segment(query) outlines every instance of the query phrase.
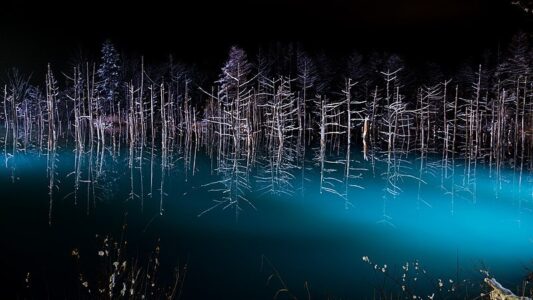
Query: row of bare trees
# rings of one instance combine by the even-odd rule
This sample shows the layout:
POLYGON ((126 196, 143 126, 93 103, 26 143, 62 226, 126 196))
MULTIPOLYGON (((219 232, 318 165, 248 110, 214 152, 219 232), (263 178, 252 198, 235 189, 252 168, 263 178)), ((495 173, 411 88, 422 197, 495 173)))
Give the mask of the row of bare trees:
POLYGON ((364 58, 357 54, 351 55, 344 72, 332 72, 323 56, 316 57, 299 50, 275 60, 268 55, 250 59, 243 49, 232 47, 217 79, 208 84, 198 79, 198 74, 189 67, 171 62, 159 68, 145 64, 142 58, 128 71, 120 67, 119 58, 110 43, 105 42, 101 64, 80 63, 58 80, 52 66, 48 66, 43 89, 31 84, 30 80, 13 71, 3 89, 0 119, 3 129, 1 138, 6 167, 16 153, 34 149, 46 154, 51 212, 57 188, 57 159, 62 148, 73 149, 76 155, 74 170, 75 185, 72 195, 76 201, 81 196, 94 203, 99 198, 106 183, 105 155, 127 151, 130 182, 129 199, 157 198, 160 204, 160 214, 164 213, 166 178, 177 160, 184 162, 186 180, 196 172, 196 156, 201 148, 212 160, 212 171, 220 179, 205 185, 213 192, 220 194, 214 205, 199 215, 218 207, 234 209, 237 216, 244 207, 255 207, 247 197, 259 185, 259 191, 276 195, 285 195, 303 191, 313 164, 318 173, 320 192, 334 194, 351 206, 349 192, 363 187, 357 182, 367 170, 386 180, 382 222, 390 223, 386 203, 401 192, 400 183, 408 177, 423 183, 424 173, 437 167, 429 157, 437 157, 443 183, 455 174, 455 165, 464 166, 463 188, 474 189, 477 164, 485 164, 500 176, 502 168, 512 168, 521 174, 533 170, 533 90, 530 55, 526 36, 518 34, 499 64, 482 63, 451 78, 439 76, 425 78, 424 83, 418 83, 398 56, 364 58), (412 158, 417 159, 418 174, 413 174, 412 158), (385 162, 385 170, 374 167, 376 161, 385 162))
MULTIPOLYGON (((235 172, 256 163, 258 157, 270 153, 269 171, 264 174, 283 173, 285 169, 301 168, 311 147, 321 170, 323 180, 327 181, 328 164, 343 164, 347 175, 350 169, 350 154, 353 149, 361 149, 366 159, 368 151, 384 151, 390 156, 396 151, 416 151, 441 155, 444 162, 461 157, 468 165, 483 162, 498 170, 506 165, 520 170, 532 168, 533 88, 527 38, 524 34, 517 34, 507 53, 496 66, 480 64, 456 79, 427 79, 427 84, 414 84, 403 62, 395 55, 381 60, 371 56, 367 61, 357 54, 351 55, 346 72, 331 72, 324 61, 300 51, 281 62, 259 56, 256 61, 250 60, 244 50, 233 46, 218 79, 210 86, 198 83, 190 69, 170 62, 164 70, 145 66, 142 60, 138 63, 138 70, 127 76, 116 69, 118 57, 109 54, 110 44, 104 44, 103 56, 107 62, 107 68, 87 63, 77 65, 65 75, 62 89, 49 66, 43 90, 16 72, 4 87, 1 118, 4 129, 4 151, 6 156, 33 146, 45 148, 60 140, 70 142, 79 150, 91 149, 97 141, 103 147, 118 149, 124 144, 130 147, 156 147, 163 155, 179 146, 190 153, 204 145, 217 159, 221 171, 228 168, 235 172), (328 161, 326 153, 344 154, 343 160, 328 161), (232 162, 223 168, 224 159, 232 162), (336 78, 341 78, 342 82, 335 86, 336 78)), ((271 189, 276 190, 284 182, 271 182, 271 189)))

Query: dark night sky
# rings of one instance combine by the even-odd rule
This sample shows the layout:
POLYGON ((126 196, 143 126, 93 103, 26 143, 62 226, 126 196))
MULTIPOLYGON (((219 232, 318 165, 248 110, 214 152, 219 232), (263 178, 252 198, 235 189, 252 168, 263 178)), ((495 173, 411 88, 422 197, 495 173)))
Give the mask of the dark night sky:
POLYGON ((139 4, 110 0, 80 1, 63 4, 46 1, 39 2, 7 0, 0 9, 0 70, 16 65, 24 70, 44 68, 47 62, 62 66, 81 49, 88 53, 97 53, 100 44, 106 38, 110 38, 121 50, 145 55, 147 59, 160 60, 172 52, 177 59, 204 64, 219 64, 231 44, 238 44, 250 49, 272 41, 298 41, 310 49, 342 54, 353 48, 362 50, 379 49, 396 51, 416 59, 433 60, 444 62, 463 58, 487 48, 496 48, 499 41, 505 41, 516 28, 527 26, 528 20, 506 1, 456 0, 357 0, 351 1, 329 0, 321 2, 308 0, 207 1, 202 0, 176 1, 171 5, 162 1, 152 0, 139 4))

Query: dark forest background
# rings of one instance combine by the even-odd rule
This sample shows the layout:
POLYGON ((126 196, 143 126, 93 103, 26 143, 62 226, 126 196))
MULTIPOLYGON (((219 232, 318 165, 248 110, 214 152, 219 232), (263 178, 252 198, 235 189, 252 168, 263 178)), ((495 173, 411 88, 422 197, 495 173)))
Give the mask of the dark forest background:
POLYGON ((452 72, 467 60, 476 65, 487 51, 497 54, 518 30, 528 31, 531 26, 530 16, 517 6, 508 1, 454 0, 418 0, 396 1, 391 0, 329 1, 278 0, 268 1, 176 1, 172 2, 154 1, 136 3, 123 1, 82 1, 66 3, 50 1, 9 1, 3 3, 0 13, 0 75, 4 78, 7 70, 16 67, 26 74, 32 73, 35 80, 43 81, 47 63, 51 63, 54 68, 63 70, 71 65, 73 61, 98 59, 101 45, 107 38, 112 41, 123 57, 143 55, 149 64, 167 61, 170 54, 178 61, 195 64, 205 72, 215 74, 223 64, 231 45, 238 45, 253 55, 260 49, 278 43, 295 43, 311 54, 323 53, 332 58, 349 56, 354 49, 365 55, 374 52, 397 53, 414 67, 422 67, 428 63, 437 63, 452 72))

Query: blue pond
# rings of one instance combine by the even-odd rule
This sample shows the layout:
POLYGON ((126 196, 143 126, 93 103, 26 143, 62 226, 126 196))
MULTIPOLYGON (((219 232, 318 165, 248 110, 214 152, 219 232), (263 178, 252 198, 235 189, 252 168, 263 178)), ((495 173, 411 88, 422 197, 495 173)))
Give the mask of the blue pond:
POLYGON ((162 281, 171 281, 173 267, 187 265, 187 276, 183 284, 181 299, 265 299, 290 297, 307 298, 308 292, 316 298, 374 299, 384 292, 401 295, 405 287, 410 293, 426 298, 433 294, 453 298, 454 292, 474 298, 482 291, 482 281, 487 271, 510 289, 519 285, 533 266, 533 178, 531 173, 503 169, 498 172, 483 164, 460 160, 444 162, 436 158, 413 155, 392 161, 386 158, 365 160, 356 152, 350 181, 343 177, 343 168, 332 164, 322 182, 319 166, 309 158, 304 167, 291 170, 290 182, 279 183, 277 191, 269 188, 261 164, 252 165, 246 175, 249 184, 238 203, 219 202, 225 195, 218 187, 222 176, 216 172, 216 160, 199 153, 187 159, 176 155, 169 167, 162 169, 159 159, 148 150, 132 158, 127 151, 92 153, 77 156, 75 151, 63 149, 52 158, 36 151, 0 156, 3 165, 0 169, 0 228, 2 236, 1 266, 7 283, 22 287, 28 272, 36 289, 43 288, 51 298, 71 297, 77 293, 65 287, 67 282, 77 283, 77 269, 73 267, 71 251, 78 248, 84 268, 90 268, 98 259, 97 235, 121 236, 123 224, 127 224, 130 255, 137 255, 159 243, 161 251, 162 281), (286 287, 291 294, 279 291, 286 287))

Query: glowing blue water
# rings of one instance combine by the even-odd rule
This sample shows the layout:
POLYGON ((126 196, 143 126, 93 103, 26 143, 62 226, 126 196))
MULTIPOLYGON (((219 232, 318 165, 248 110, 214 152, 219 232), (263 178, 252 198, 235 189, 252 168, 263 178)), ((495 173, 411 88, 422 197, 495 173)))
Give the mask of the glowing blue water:
MULTIPOLYGON (((353 183, 365 188, 344 188, 341 173, 336 173, 340 181, 331 187, 347 193, 346 199, 325 191, 320 192, 319 168, 308 162, 304 180, 300 179, 301 170, 294 170, 295 177, 292 188, 287 192, 277 195, 262 191, 254 179, 259 172, 257 166, 249 175, 252 189, 245 195, 257 210, 245 204, 237 218, 234 207, 214 209, 198 217, 200 213, 211 207, 220 195, 205 184, 221 179, 213 170, 211 159, 198 157, 194 174, 179 161, 169 170, 164 171, 165 178, 162 198, 160 193, 161 171, 157 163, 134 161, 135 168, 129 169, 127 155, 104 158, 95 197, 86 198, 86 188, 82 185, 74 198, 74 154, 64 150, 58 157, 51 215, 46 156, 23 154, 10 158, 6 167, 0 168, 0 185, 2 192, 0 224, 5 243, 3 259, 4 268, 22 279, 26 271, 46 273, 50 269, 67 269, 68 261, 62 258, 72 248, 90 244, 95 233, 114 232, 124 221, 124 213, 128 212, 127 223, 142 247, 144 242, 149 248, 156 237, 160 237, 164 263, 175 263, 178 258, 188 260, 190 269, 182 297, 199 299, 220 298, 271 298, 282 285, 274 278, 266 285, 273 266, 261 264, 263 255, 275 266, 288 287, 294 294, 306 297, 304 282, 308 282, 311 293, 318 297, 326 295, 351 298, 370 298, 384 288, 382 266, 387 263, 386 277, 401 278, 403 264, 416 261, 420 263, 419 273, 411 270, 409 274, 411 288, 424 296, 438 290, 438 279, 445 280, 443 290, 451 289, 450 279, 463 285, 455 289, 469 287, 471 296, 478 292, 483 275, 479 270, 486 270, 510 288, 514 288, 533 266, 533 178, 530 173, 504 170, 499 174, 480 163, 469 174, 460 160, 445 170, 438 161, 423 161, 421 170, 419 158, 401 163, 407 168, 403 172, 420 178, 402 177, 394 183, 402 190, 396 195, 387 192, 387 162, 353 162, 356 167, 364 169, 353 183), (127 200, 132 186, 137 197, 127 200), (9 260, 14 257, 24 262, 16 265, 9 260), (363 256, 369 256, 370 264, 362 260, 363 256), (48 225, 50 215, 53 225, 48 225)), ((385 286, 400 293, 400 286, 387 279, 385 286)))

